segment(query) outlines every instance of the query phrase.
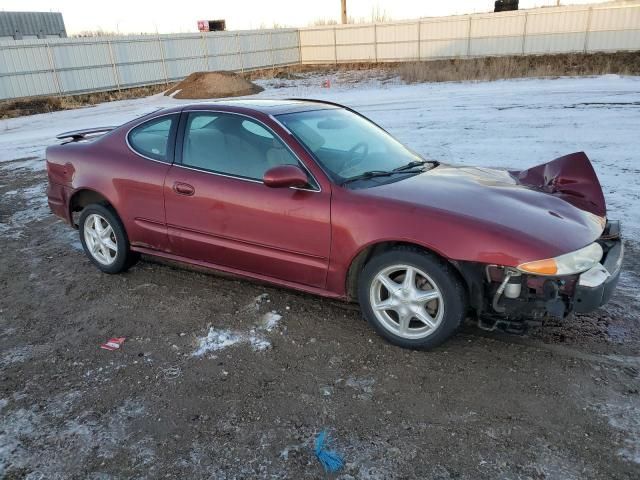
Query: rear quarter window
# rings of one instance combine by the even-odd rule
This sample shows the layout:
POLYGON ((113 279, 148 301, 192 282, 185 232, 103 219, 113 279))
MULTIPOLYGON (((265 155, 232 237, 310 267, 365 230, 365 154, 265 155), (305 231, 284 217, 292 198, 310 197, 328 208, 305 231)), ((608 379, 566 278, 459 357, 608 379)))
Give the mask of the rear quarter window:
POLYGON ((145 157, 164 162, 170 163, 172 160, 173 142, 177 121, 177 115, 169 115, 155 118, 133 128, 128 135, 128 141, 131 148, 137 153, 145 157))

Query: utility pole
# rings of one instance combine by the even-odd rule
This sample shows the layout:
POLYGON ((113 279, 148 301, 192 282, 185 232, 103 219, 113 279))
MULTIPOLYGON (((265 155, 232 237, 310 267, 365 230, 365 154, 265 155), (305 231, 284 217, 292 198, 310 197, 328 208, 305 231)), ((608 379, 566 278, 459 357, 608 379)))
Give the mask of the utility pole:
POLYGON ((341 0, 341 23, 343 24, 347 24, 347 11, 346 0, 341 0))

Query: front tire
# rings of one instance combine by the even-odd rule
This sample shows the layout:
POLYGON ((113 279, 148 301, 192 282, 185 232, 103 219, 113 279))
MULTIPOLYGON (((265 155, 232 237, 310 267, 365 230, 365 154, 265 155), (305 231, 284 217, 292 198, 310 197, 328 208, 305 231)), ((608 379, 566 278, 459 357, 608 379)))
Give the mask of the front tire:
POLYGON ((92 263, 105 273, 113 274, 125 271, 137 261, 138 254, 131 251, 127 235, 121 221, 113 209, 99 204, 91 204, 82 210, 79 220, 79 229, 80 239, 85 252, 92 263))
POLYGON ((430 349, 438 346, 454 334, 463 321, 466 309, 466 293, 456 271, 446 262, 431 254, 413 247, 397 247, 374 257, 365 266, 358 280, 358 298, 363 315, 378 333, 394 345, 412 349, 430 349))

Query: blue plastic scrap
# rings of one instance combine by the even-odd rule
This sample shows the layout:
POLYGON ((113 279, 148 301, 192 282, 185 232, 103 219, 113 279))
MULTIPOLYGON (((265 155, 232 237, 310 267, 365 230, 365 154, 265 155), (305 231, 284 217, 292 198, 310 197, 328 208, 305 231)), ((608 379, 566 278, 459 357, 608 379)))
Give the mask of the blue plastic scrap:
POLYGON ((343 458, 334 450, 328 450, 330 442, 331 444, 331 440, 326 431, 322 431, 318 435, 315 441, 315 446, 314 453, 326 472, 336 472, 342 468, 344 464, 343 458))

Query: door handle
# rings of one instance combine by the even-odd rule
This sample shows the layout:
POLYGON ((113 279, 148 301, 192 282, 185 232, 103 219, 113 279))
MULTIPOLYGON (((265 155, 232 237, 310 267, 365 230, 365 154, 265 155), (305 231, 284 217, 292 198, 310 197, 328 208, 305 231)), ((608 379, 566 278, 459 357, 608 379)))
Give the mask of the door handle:
POLYGON ((173 190, 178 194, 183 195, 190 196, 194 195, 195 191, 195 188, 191 185, 186 183, 180 182, 175 182, 173 185, 173 190))

